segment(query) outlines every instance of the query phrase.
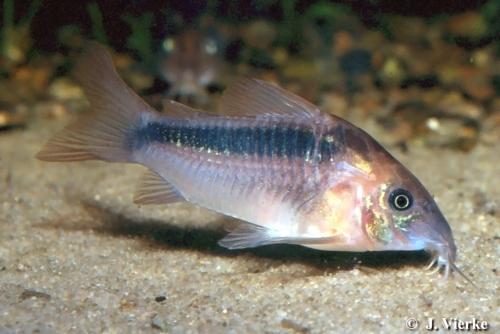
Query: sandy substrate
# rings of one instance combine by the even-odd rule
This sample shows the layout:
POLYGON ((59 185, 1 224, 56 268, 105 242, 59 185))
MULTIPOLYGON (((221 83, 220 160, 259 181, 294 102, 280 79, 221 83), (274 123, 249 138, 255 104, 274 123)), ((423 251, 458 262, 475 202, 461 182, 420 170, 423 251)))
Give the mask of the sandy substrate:
POLYGON ((221 224, 228 219, 188 204, 138 207, 132 203, 133 189, 144 167, 94 162, 62 164, 39 162, 32 157, 45 140, 69 120, 59 121, 43 121, 34 123, 26 130, 11 131, 0 135, 0 333, 20 332, 57 333, 134 333, 138 332, 205 333, 405 333, 407 318, 414 318, 421 322, 420 332, 429 318, 435 318, 437 325, 442 325, 441 317, 449 317, 463 320, 480 319, 489 323, 491 333, 500 331, 499 277, 500 233, 500 147, 478 146, 469 154, 410 146, 409 154, 394 152, 430 189, 452 226, 459 253, 458 265, 482 290, 477 290, 458 276, 443 282, 437 274, 429 275, 423 270, 429 258, 423 253, 382 253, 360 254, 315 251, 293 246, 273 246, 235 252, 220 248, 215 242, 224 234, 221 224))

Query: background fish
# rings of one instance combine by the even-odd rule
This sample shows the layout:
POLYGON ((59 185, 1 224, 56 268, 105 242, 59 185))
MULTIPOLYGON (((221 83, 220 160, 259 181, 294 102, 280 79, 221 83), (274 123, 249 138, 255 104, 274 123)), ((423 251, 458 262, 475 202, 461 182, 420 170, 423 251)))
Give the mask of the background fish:
POLYGON ((207 92, 208 86, 216 83, 220 76, 223 66, 221 59, 221 43, 214 37, 207 33, 203 34, 197 31, 189 30, 174 38, 168 38, 164 43, 169 53, 165 59, 161 64, 160 69, 161 75, 170 83, 169 95, 177 100, 194 102, 200 105, 205 105, 208 99, 207 92))
POLYGON ((233 249, 280 243, 298 244, 315 249, 351 251, 412 250, 426 249, 434 255, 431 266, 437 263, 436 269, 444 268, 446 277, 452 267, 455 271, 456 250, 451 229, 431 196, 416 178, 364 131, 341 119, 320 112, 316 106, 278 87, 256 80, 242 80, 227 90, 221 102, 221 116, 209 115, 171 100, 166 115, 155 112, 119 78, 106 51, 98 45, 92 43, 75 72, 91 103, 93 114, 67 128, 50 140, 37 156, 40 160, 55 161, 100 160, 143 164, 149 169, 135 195, 135 202, 143 204, 170 203, 185 200, 224 214, 246 221, 220 241, 221 246, 233 249))

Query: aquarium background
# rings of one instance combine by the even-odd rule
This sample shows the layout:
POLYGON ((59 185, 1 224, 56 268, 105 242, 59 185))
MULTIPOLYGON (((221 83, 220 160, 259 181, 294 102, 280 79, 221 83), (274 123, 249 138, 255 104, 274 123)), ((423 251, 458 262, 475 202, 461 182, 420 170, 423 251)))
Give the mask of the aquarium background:
POLYGON ((498 332, 500 201, 499 175, 500 137, 500 1, 373 1, 43 1, 0 0, 0 333, 33 332, 41 333, 92 332, 247 333, 400 333, 409 330, 407 320, 416 319, 420 329, 432 318, 451 317, 465 321, 473 318, 488 322, 491 332, 498 332), (423 269, 429 259, 425 253, 359 253, 321 252, 288 245, 275 245, 233 252, 217 246, 231 219, 185 203, 168 206, 135 206, 131 199, 143 167, 93 162, 62 164, 41 162, 33 158, 43 144, 61 128, 90 112, 88 102, 71 72, 89 39, 106 45, 121 77, 158 112, 172 99, 218 115, 218 102, 226 87, 243 76, 272 82, 318 105, 324 112, 343 117, 369 133, 417 176, 432 194, 450 223, 458 248, 457 264, 480 288, 475 288, 456 275, 444 282, 439 274, 427 275, 423 269))
MULTIPOLYGON (((0 66, 2 77, 0 100, 3 119, 2 127, 8 128, 26 124, 28 118, 40 114, 34 111, 33 101, 71 92, 74 87, 69 75, 75 60, 88 40, 96 40, 112 49, 118 61, 117 65, 124 78, 160 110, 163 100, 171 98, 215 112, 218 98, 226 86, 239 77, 255 77, 276 83, 318 104, 326 111, 355 121, 370 116, 391 135, 388 139, 404 148, 408 140, 418 140, 428 145, 468 151, 476 145, 482 132, 498 126, 499 92, 500 88, 499 65, 500 4, 498 0, 421 2, 413 1, 190 1, 175 2, 141 1, 23 1, 4 0, 2 5, 1 38, 2 59, 0 66)), ((79 109, 57 98, 62 104, 59 109, 75 112, 79 109)))

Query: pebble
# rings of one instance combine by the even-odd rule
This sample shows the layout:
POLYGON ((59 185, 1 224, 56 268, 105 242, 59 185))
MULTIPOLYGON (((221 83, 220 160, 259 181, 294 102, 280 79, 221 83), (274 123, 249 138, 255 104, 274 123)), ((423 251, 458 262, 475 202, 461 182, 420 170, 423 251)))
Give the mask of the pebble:
POLYGON ((322 95, 321 100, 320 106, 322 110, 328 113, 342 117, 346 115, 348 111, 348 103, 344 94, 339 93, 335 92, 330 92, 322 95))
POLYGON ((295 321, 287 318, 281 320, 281 326, 286 329, 292 330, 295 333, 306 334, 311 332, 311 329, 305 326, 301 325, 295 321))
POLYGON ((447 93, 440 95, 438 100, 434 101, 437 108, 438 109, 446 111, 448 113, 458 115, 476 120, 478 120, 482 117, 484 112, 483 108, 480 104, 472 102, 469 100, 465 99, 463 95, 458 91, 454 90, 447 93))
POLYGON ((479 190, 473 193, 473 197, 472 199, 474 207, 474 211, 477 213, 485 213, 494 216, 499 213, 500 208, 497 202, 489 196, 484 192, 479 190))
POLYGON ((399 84, 405 76, 405 71, 403 66, 400 60, 394 57, 389 57, 384 63, 381 70, 379 74, 383 82, 387 84, 392 85, 399 84))
POLYGON ((275 28, 272 24, 267 21, 261 20, 257 20, 247 25, 242 31, 242 37, 245 42, 248 46, 252 48, 265 49, 269 49, 275 38, 277 33, 275 28))
MULTIPOLYGON (((483 122, 482 136, 482 140, 486 143, 490 145, 498 145, 498 141, 500 140, 500 108, 492 111, 490 114, 483 122)), ((492 108, 496 107, 494 104, 492 108)))
POLYGON ((155 297, 155 301, 159 303, 160 303, 166 300, 166 297, 162 295, 160 296, 155 297))
POLYGON ((169 328, 170 327, 166 321, 161 315, 157 314, 155 315, 154 315, 151 321, 151 326, 154 328, 159 329, 164 332, 168 332, 169 328))
POLYGON ((478 67, 479 67, 483 68, 488 66, 492 63, 493 59, 492 51, 489 49, 482 48, 484 49, 475 50, 472 54, 470 60, 471 63, 478 67))
POLYGON ((60 100, 73 100, 84 99, 84 94, 82 88, 73 81, 66 77, 62 77, 55 80, 50 84, 49 89, 49 94, 54 98, 60 100))
POLYGON ((487 25, 483 17, 479 11, 468 11, 466 12, 452 16, 449 20, 446 26, 446 30, 451 34, 458 37, 465 37, 473 39, 478 39, 484 36, 487 32, 487 25))
POLYGON ((69 114, 69 110, 65 104, 61 102, 55 101, 47 101, 41 102, 36 104, 33 109, 35 114, 48 119, 58 119, 64 117, 69 114))
POLYGON ((402 102, 394 106, 388 115, 379 118, 379 122, 385 129, 391 133, 391 142, 394 144, 416 139, 422 139, 427 146, 434 147, 443 147, 465 151, 469 151, 474 148, 479 139, 479 123, 472 118, 434 108, 422 102, 416 101, 411 102, 402 102))
POLYGON ((52 68, 50 68, 44 64, 31 64, 18 67, 10 73, 9 80, 0 80, 0 101, 11 104, 24 103, 34 101, 38 99, 46 93, 50 75, 52 74, 52 68))
POLYGON ((333 42, 334 44, 334 49, 337 55, 342 56, 349 52, 353 47, 354 43, 352 35, 350 32, 344 30, 340 30, 334 34, 333 42))
POLYGON ((124 72, 123 75, 126 82, 130 84, 133 88, 133 89, 137 91, 141 91, 149 88, 153 86, 154 82, 154 78, 150 75, 136 70, 129 70, 131 71, 124 72))
POLYGON ((23 104, 19 104, 14 108, 9 107, 4 104, 4 108, 0 107, 0 130, 5 129, 9 129, 21 127, 26 125, 28 118, 28 110, 27 106, 23 104))
POLYGON ((354 49, 341 56, 339 60, 342 71, 349 76, 357 76, 363 74, 369 73, 371 70, 371 55, 369 51, 362 49, 354 49))
MULTIPOLYGON (((5 56, 8 63, 14 65, 22 63, 26 60, 26 56, 28 52, 32 45, 32 41, 30 33, 30 24, 19 24, 8 27, 3 26, 2 31, 3 38, 2 45, 2 52, 3 56, 5 56)), ((3 7, 8 7, 5 3, 3 7)))
POLYGON ((20 294, 19 299, 22 301, 27 299, 34 298, 38 299, 47 300, 47 301, 51 299, 51 297, 49 294, 42 292, 30 289, 26 289, 20 294))
POLYGON ((428 24, 423 20, 417 17, 399 16, 391 16, 388 20, 389 29, 395 40, 400 41, 405 41, 409 43, 418 43, 425 39, 427 32, 428 28, 428 24))

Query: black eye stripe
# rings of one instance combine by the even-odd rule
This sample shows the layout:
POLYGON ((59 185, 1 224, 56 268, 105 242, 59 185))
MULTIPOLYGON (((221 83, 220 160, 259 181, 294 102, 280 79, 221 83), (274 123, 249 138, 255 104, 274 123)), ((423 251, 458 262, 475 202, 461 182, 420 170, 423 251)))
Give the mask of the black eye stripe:
POLYGON ((407 191, 403 189, 397 189, 393 191, 392 191, 390 195, 389 196, 389 203, 392 208, 399 211, 403 211, 408 209, 412 206, 413 202, 413 198, 411 194, 407 191))

